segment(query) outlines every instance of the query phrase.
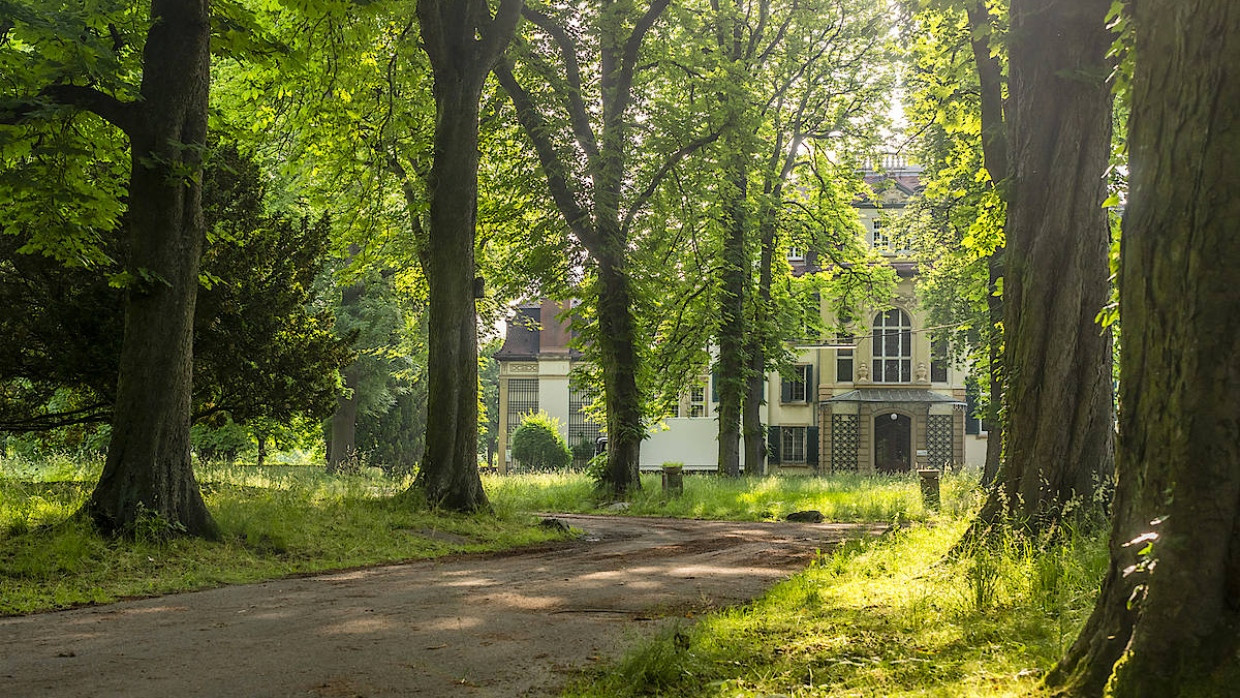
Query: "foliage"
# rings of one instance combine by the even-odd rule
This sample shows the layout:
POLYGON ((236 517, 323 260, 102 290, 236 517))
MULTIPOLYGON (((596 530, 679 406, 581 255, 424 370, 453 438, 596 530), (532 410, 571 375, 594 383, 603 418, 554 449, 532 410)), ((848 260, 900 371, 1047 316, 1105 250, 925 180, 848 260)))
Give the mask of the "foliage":
MULTIPOLYGON (((205 287, 200 293, 195 318, 194 402, 197 418, 216 416, 242 424, 263 417, 286 423, 301 413, 323 417, 334 403, 336 372, 348 356, 345 345, 330 335, 331 314, 312 304, 313 281, 323 264, 327 246, 327 224, 264 211, 262 175, 252 162, 227 145, 217 147, 205 174, 204 211, 210 233, 202 268, 205 287)), ((27 311, 0 316, 0 333, 21 340, 0 345, 0 425, 14 431, 47 429, 63 424, 98 423, 109 419, 118 368, 125 291, 102 271, 124 268, 126 252, 118 232, 100 231, 100 249, 113 261, 105 268, 66 267, 52 258, 27 253, 19 236, 0 235, 0 301, 27 311)))
POLYGON ((572 455, 564 438, 561 434, 562 422, 549 416, 544 412, 526 416, 512 434, 511 441, 512 457, 525 468, 532 470, 563 470, 572 463, 572 455))
POLYGON ((373 469, 356 476, 330 477, 319 468, 299 466, 205 466, 198 471, 207 501, 224 535, 219 542, 184 539, 163 541, 153 521, 150 536, 126 540, 103 539, 84 520, 71 516, 85 500, 102 466, 101 462, 62 458, 35 461, 0 459, 0 615, 28 613, 94 603, 105 603, 128 597, 170 593, 335 569, 434 557, 448 554, 500 550, 559 537, 517 513, 472 517, 433 512, 390 497, 404 488, 404 482, 380 478, 373 469), (461 542, 451 542, 435 532, 449 533, 461 542))
POLYGON ((955 515, 930 526, 914 525, 879 538, 850 542, 823 554, 810 569, 779 585, 754 604, 709 615, 690 628, 677 627, 653 639, 643 641, 617 664, 582 678, 566 694, 572 696, 750 696, 793 695, 809 697, 882 696, 974 696, 1025 695, 1035 689, 1040 675, 1060 656, 1084 620, 1105 567, 1106 550, 1103 538, 1071 535, 1054 545, 1015 538, 957 559, 943 558, 968 523, 967 516, 955 515))

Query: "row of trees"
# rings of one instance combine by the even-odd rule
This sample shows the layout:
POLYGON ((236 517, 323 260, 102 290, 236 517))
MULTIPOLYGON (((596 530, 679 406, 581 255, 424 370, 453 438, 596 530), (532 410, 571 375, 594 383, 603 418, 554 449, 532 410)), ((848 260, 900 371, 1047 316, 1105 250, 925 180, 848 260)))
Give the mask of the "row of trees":
MULTIPOLYGON (((886 7, 880 3, 753 0, 674 3, 389 0, 362 5, 330 0, 287 6, 153 0, 147 9, 105 0, 54 15, 35 0, 0 4, 0 66, 8 76, 0 108, 7 239, 21 241, 2 270, 9 293, 62 300, 120 344, 93 348, 55 339, 55 310, 5 322, 77 362, 17 352, 22 379, 5 384, 13 419, 47 419, 56 398, 70 419, 110 419, 112 434, 105 471, 85 509, 104 531, 124 532, 151 512, 196 536, 215 532, 191 469, 189 427, 197 410, 244 411, 245 388, 277 375, 296 396, 252 405, 255 415, 274 419, 336 399, 341 420, 358 408, 364 372, 307 304, 305 269, 325 251, 323 213, 332 213, 330 246, 351 262, 341 284, 343 307, 363 309, 366 292, 387 284, 426 288, 427 430, 416 487, 433 503, 469 511, 487 506, 477 473, 478 333, 504 297, 537 289, 579 299, 578 334, 598 371, 611 443, 603 481, 617 495, 637 486, 638 454, 651 404, 699 370, 708 336, 720 346, 720 468, 735 474, 743 435, 747 458, 761 462, 758 380, 772 366, 797 314, 780 276, 779 250, 790 238, 829 257, 838 270, 866 268, 848 217, 850 154, 868 152, 892 89, 886 7), (245 149, 271 178, 245 209, 209 166, 208 126, 245 149), (268 232, 227 255, 219 238, 240 218, 268 232), (243 295, 279 298, 288 311, 249 315, 243 295), (123 292, 123 318, 93 311, 99 297, 123 292), (307 201, 306 221, 253 202, 307 201), (287 261, 263 278, 251 273, 261 258, 287 261), (207 225, 211 190, 224 204, 207 225), (343 368, 344 392, 324 382, 343 368), (262 344, 273 335, 298 338, 279 347, 262 344)), ((963 252, 939 265, 973 303, 997 423, 1005 430, 987 459, 995 485, 978 524, 1053 528, 1069 502, 1117 473, 1112 567, 1096 614, 1051 683, 1092 695, 1110 682, 1133 695, 1155 695, 1201 668, 1233 662, 1237 534, 1236 372, 1226 358, 1237 337, 1209 320, 1236 308, 1224 276, 1238 251, 1222 230, 1234 207, 1225 170, 1235 66, 1235 15, 1222 0, 1192 0, 1190 13, 1151 3, 1114 11, 1106 0, 1012 0, 1011 4, 977 1, 914 3, 931 42, 912 41, 920 69, 912 77, 935 175, 923 219, 931 231, 960 230, 963 252), (1131 204, 1120 257, 1120 307, 1124 325, 1118 471, 1112 462, 1111 344, 1095 318, 1107 301, 1107 167, 1112 160, 1113 90, 1131 72, 1131 204), (1108 14, 1124 29, 1118 84, 1108 14)), ((866 288, 885 295, 872 278, 843 274, 814 281, 846 307, 866 288)), ((344 429, 332 449, 348 458, 344 429)))
POLYGON ((986 478, 994 483, 970 537, 975 540, 996 525, 1051 532, 1072 504, 1102 506, 1092 495, 1114 478, 1110 567, 1093 615, 1063 660, 1047 678, 1047 686, 1062 695, 1160 696, 1213 690, 1236 672, 1238 498, 1240 475, 1234 362, 1206 360, 1207 353, 1237 344, 1237 334, 1210 322, 1236 309, 1238 296, 1226 280, 1240 250, 1227 224, 1239 204, 1222 169, 1235 147, 1233 110, 1216 108, 1240 89, 1233 65, 1240 47, 1232 38, 1240 18, 1227 2, 1139 3, 1132 9, 1103 0, 1088 2, 1012 0, 1010 5, 980 1, 921 4, 917 20, 930 37, 919 45, 918 108, 935 177, 918 221, 961 243, 931 274, 930 293, 966 289, 953 311, 974 321, 991 374, 992 419, 1003 429, 1002 449, 988 454, 986 478), (1112 231, 1106 219, 1108 168, 1127 157, 1131 183, 1119 250, 1118 309, 1125 337, 1119 367, 1118 449, 1115 455, 1110 337, 1098 320, 1108 318, 1107 257, 1112 231), (1128 136, 1113 154, 1114 114, 1128 136))

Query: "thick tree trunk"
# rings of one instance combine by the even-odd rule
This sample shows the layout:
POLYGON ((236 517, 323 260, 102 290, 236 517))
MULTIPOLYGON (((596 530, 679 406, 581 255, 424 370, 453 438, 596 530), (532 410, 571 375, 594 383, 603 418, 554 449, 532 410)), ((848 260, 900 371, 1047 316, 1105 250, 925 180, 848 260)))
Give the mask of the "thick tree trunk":
POLYGON ((642 422, 641 398, 636 381, 637 361, 634 324, 627 272, 614 261, 603 259, 599 261, 598 321, 599 325, 598 341, 603 375, 607 419, 608 453, 607 466, 602 484, 618 498, 641 488, 640 475, 640 448, 645 432, 642 422))
MULTIPOLYGON (((742 158, 736 157, 741 163, 734 166, 728 183, 726 225, 723 247, 722 272, 720 287, 720 320, 718 334, 719 358, 717 379, 714 384, 718 392, 718 472, 732 478, 740 475, 741 406, 746 384, 745 377, 746 363, 744 353, 747 330, 744 315, 744 298, 749 279, 749 267, 747 249, 747 218, 745 204, 747 193, 747 179, 742 158)), ((746 471, 752 473, 752 466, 747 466, 746 471)))
POLYGON ((478 372, 476 314, 474 304, 474 253, 477 192, 479 102, 482 79, 468 85, 464 79, 452 83, 445 71, 436 75, 435 90, 437 109, 434 158, 429 183, 431 198, 427 277, 429 289, 428 401, 426 453, 413 487, 421 489, 432 504, 460 511, 475 511, 488 506, 477 467, 478 372))
POLYGON ((1136 67, 1130 128, 1131 195, 1122 238, 1120 284, 1124 345, 1121 357, 1119 471, 1111 565, 1095 609, 1082 634, 1047 681, 1067 695, 1101 696, 1109 683, 1113 695, 1138 698, 1186 695, 1218 695, 1235 690, 1240 614, 1240 362, 1239 296, 1235 287, 1235 270, 1240 267, 1240 197, 1234 164, 1240 156, 1240 71, 1240 11, 1227 0, 1186 0, 1180 3, 1136 4, 1136 67))
MULTIPOLYGON (((1003 80, 1000 62, 992 52, 990 39, 993 34, 991 16, 986 0, 978 0, 967 8, 971 37, 971 45, 979 80, 982 141, 984 163, 993 185, 998 185, 1009 176, 1008 153, 1003 102, 1003 80)), ((996 480, 1002 456, 1004 428, 1000 409, 1003 397, 1002 356, 1003 338, 1001 332, 1004 309, 999 287, 1003 272, 1003 247, 998 247, 988 257, 987 308, 989 326, 987 334, 989 383, 988 436, 986 455, 981 484, 988 488, 996 480)))
POLYGON ((190 450, 193 321, 204 227, 201 208, 201 150, 205 147, 209 90, 210 22, 207 0, 155 0, 152 4, 152 25, 145 45, 141 100, 134 108, 134 122, 130 130, 132 165, 128 215, 130 267, 142 280, 129 289, 110 446, 104 471, 84 510, 107 533, 131 532, 149 516, 159 516, 168 533, 180 532, 213 537, 217 530, 202 498, 193 473, 190 450))
POLYGON ((425 456, 412 488, 422 492, 430 504, 468 513, 490 506, 482 487, 477 463, 478 353, 474 296, 477 193, 479 102, 486 77, 514 34, 524 0, 501 0, 493 19, 487 2, 480 0, 418 0, 417 11, 423 42, 434 73, 433 91, 436 103, 435 151, 427 186, 430 196, 430 231, 423 262, 429 288, 428 405, 425 456))
POLYGON ((1111 101, 1106 54, 1114 38, 1104 24, 1110 0, 1014 0, 1011 8, 1009 141, 1012 156, 1004 263, 1004 395, 1007 420, 1005 452, 997 483, 979 515, 983 524, 1007 517, 1036 529, 1056 521, 1069 501, 1088 497, 1113 474, 1113 431, 1109 333, 1101 331, 1094 318, 1107 301, 1109 228, 1102 204, 1106 197, 1104 177, 1110 153, 1111 101))
MULTIPOLYGON (((746 471, 766 475, 766 431, 761 419, 761 410, 764 402, 766 375, 766 355, 765 334, 769 325, 767 314, 770 308, 775 240, 775 224, 771 213, 767 211, 761 231, 761 246, 758 285, 754 307, 754 319, 749 332, 747 344, 748 370, 746 378, 747 392, 744 408, 744 440, 746 471)), ((775 188, 775 196, 779 197, 780 189, 775 188)))

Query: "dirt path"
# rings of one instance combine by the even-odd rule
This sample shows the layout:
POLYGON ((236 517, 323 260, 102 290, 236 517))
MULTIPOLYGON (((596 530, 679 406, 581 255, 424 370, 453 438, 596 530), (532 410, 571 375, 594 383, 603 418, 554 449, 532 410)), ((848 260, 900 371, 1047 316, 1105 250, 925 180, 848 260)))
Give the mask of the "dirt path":
POLYGON ((719 522, 561 515, 556 517, 588 532, 583 540, 554 548, 489 556, 469 556, 219 589, 27 617, 0 619, 0 696, 368 696, 552 696, 572 670, 618 654, 632 641, 683 614, 750 600, 780 578, 804 567, 818 549, 881 529, 866 526, 719 522))

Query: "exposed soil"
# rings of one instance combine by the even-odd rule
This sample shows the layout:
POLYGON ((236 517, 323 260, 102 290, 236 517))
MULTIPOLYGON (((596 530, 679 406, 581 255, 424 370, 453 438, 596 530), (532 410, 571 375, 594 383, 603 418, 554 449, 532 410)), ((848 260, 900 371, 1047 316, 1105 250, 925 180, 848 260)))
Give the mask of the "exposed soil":
POLYGON ((664 625, 708 609, 749 601, 775 581, 803 568, 815 554, 847 538, 879 533, 882 527, 833 524, 754 523, 557 515, 587 535, 569 544, 495 555, 467 556, 224 588, 32 616, 0 619, 0 696, 498 696, 552 696, 579 668, 620 655, 629 644, 664 625))

